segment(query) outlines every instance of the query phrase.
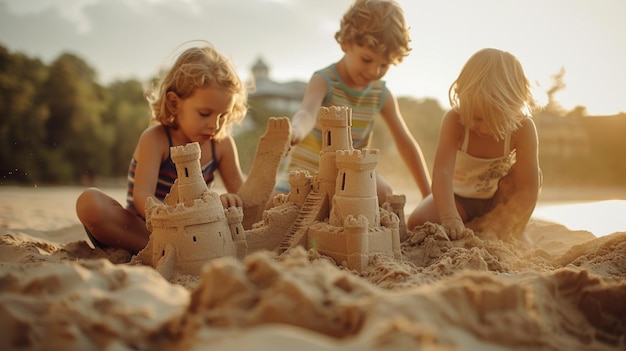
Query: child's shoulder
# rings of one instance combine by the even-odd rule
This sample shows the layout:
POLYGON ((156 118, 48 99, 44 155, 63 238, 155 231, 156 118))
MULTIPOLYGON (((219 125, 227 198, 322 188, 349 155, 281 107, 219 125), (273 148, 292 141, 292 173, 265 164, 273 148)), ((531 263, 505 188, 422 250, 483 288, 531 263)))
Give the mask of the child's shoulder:
POLYGON ((512 133, 511 142, 513 146, 517 148, 520 145, 530 142, 533 144, 536 144, 538 136, 535 124, 532 118, 528 117, 524 117, 521 121, 519 127, 512 133))
POLYGON ((169 146, 169 139, 166 130, 164 126, 160 124, 150 126, 143 131, 139 139, 139 144, 147 144, 156 145, 163 144, 169 146))
POLYGON ((460 115, 458 111, 454 109, 450 109, 444 114, 444 118, 447 119, 453 119, 460 120, 460 115))
POLYGON ((167 158, 169 154, 169 141, 164 128, 162 125, 153 125, 144 130, 138 140, 134 156, 137 159, 141 158, 145 160, 145 155, 151 154, 156 155, 161 155, 161 159, 167 158))
POLYGON ((514 133, 515 134, 525 134, 531 132, 535 132, 536 130, 536 126, 533 119, 530 117, 526 116, 521 119, 519 127, 514 133))
POLYGON ((462 121, 460 114, 457 110, 453 109, 451 109, 444 114, 442 124, 451 127, 459 128, 464 127, 462 121))

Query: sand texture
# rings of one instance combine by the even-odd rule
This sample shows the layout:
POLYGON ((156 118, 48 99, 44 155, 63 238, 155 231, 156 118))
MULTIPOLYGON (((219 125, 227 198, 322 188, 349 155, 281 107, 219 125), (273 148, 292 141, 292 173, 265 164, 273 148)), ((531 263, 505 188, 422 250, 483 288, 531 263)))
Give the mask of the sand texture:
POLYGON ((131 263, 131 255, 120 249, 91 249, 71 207, 77 193, 69 191, 20 192, 3 191, 0 226, 0 350, 390 350, 624 350, 626 346, 626 231, 600 237, 584 231, 571 231, 557 224, 532 220, 525 232, 533 241, 530 247, 518 242, 484 241, 477 237, 449 242, 436 224, 410 232, 402 243, 400 260, 376 255, 367 269, 359 273, 347 269, 313 251, 297 247, 279 257, 267 251, 254 253, 241 260, 229 257, 215 259, 205 264, 199 276, 177 274, 167 280, 151 267, 131 263))

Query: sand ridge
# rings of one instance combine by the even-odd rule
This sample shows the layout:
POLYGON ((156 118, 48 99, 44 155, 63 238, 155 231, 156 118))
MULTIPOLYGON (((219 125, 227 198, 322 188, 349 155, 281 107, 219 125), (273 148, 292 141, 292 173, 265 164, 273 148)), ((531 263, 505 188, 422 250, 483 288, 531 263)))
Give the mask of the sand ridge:
POLYGON ((119 249, 93 250, 83 240, 61 243, 41 239, 18 230, 5 230, 0 237, 0 324, 5 336, 0 343, 2 349, 46 349, 53 346, 68 350, 125 349, 167 349, 200 350, 210 344, 224 348, 268 350, 290 345, 303 349, 342 350, 382 350, 391 347, 442 350, 474 349, 517 350, 540 349, 597 350, 619 350, 626 346, 626 232, 596 238, 590 233, 575 233, 555 224, 531 221, 526 232, 535 243, 530 247, 518 242, 485 241, 475 236, 452 242, 441 235, 439 225, 430 225, 411 233, 402 244, 402 257, 375 256, 368 268, 360 273, 338 265, 315 251, 297 247, 279 257, 269 252, 257 252, 241 260, 225 257, 209 261, 197 277, 179 275, 166 280, 150 267, 130 264, 130 254, 119 249))

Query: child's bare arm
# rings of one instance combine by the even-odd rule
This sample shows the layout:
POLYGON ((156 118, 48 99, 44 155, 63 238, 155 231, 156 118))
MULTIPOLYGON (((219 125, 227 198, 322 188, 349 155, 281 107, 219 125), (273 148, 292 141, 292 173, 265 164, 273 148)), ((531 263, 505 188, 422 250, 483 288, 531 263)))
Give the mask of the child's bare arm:
POLYGON ((158 201, 155 197, 159 171, 162 160, 169 155, 169 145, 162 127, 156 126, 145 130, 140 137, 134 153, 134 157, 137 163, 136 165, 134 177, 133 200, 138 213, 145 218, 145 206, 147 197, 151 197, 158 201))
POLYGON ((216 154, 219 164, 219 172, 227 192, 227 194, 222 194, 221 197, 222 202, 225 208, 232 206, 242 206, 242 202, 238 195, 236 195, 242 186, 244 181, 243 173, 240 166, 237 148, 234 139, 230 136, 215 143, 216 147, 216 154))
POLYGON ((404 162, 409 169, 420 191, 423 198, 431 193, 431 180, 423 154, 420 146, 408 129, 398 107, 396 98, 388 91, 381 114, 387 125, 397 148, 404 162))
POLYGON ((452 183, 456 158, 457 146, 461 131, 458 114, 454 111, 450 111, 444 116, 438 144, 436 152, 433 170, 433 197, 441 223, 446 229, 449 235, 452 240, 463 238, 466 229, 462 218, 457 208, 452 183))
POLYGON ((307 89, 303 98, 300 109, 296 112, 292 118, 292 138, 291 145, 295 145, 302 141, 309 132, 314 128, 319 110, 328 89, 326 80, 320 74, 314 74, 311 78, 308 84, 307 89))

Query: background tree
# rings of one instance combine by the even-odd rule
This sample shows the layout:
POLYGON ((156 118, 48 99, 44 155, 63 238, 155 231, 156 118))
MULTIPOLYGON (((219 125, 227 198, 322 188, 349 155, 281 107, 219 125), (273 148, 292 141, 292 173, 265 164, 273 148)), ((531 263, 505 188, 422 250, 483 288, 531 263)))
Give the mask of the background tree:
POLYGON ((10 54, 6 48, 0 46, 0 173, 1 177, 0 182, 39 182, 45 177, 41 166, 43 159, 42 151, 45 150, 46 124, 49 114, 48 108, 41 100, 40 94, 41 88, 48 75, 48 68, 39 60, 29 58, 22 54, 10 54))
MULTIPOLYGON (((0 184, 17 183, 54 183, 71 184, 111 177, 124 178, 138 138, 149 122, 149 111, 142 84, 137 80, 117 81, 104 88, 96 82, 96 72, 85 62, 73 54, 62 54, 48 66, 21 53, 12 53, 0 45, 0 184)), ((626 113, 610 116, 588 116, 585 106, 577 106, 569 112, 559 104, 554 95, 566 87, 563 67, 553 78, 553 84, 546 92, 549 100, 546 107, 536 112, 534 118, 538 128, 540 164, 544 175, 544 186, 626 186, 626 138, 622 137, 626 129, 626 113)), ((419 99, 399 97, 399 107, 408 127, 422 147, 429 169, 432 168, 442 118, 445 111, 435 99, 419 99)), ((243 170, 247 172, 254 156, 259 137, 264 134, 269 116, 291 116, 294 111, 278 110, 282 104, 274 104, 261 98, 250 98, 249 116, 235 130, 243 170)), ((382 156, 377 168, 397 187, 413 188, 412 178, 402 163, 384 123, 380 121, 375 123, 372 147, 381 150, 382 156)))
POLYGON ((114 130, 103 122, 102 116, 108 100, 108 92, 95 82, 96 75, 94 70, 78 57, 71 54, 63 54, 51 64, 48 80, 44 84, 42 91, 42 99, 49 109, 49 117, 44 125, 47 131, 46 142, 49 152, 46 158, 48 162, 43 165, 50 181, 60 182, 77 181, 85 178, 90 179, 97 173, 108 173, 111 165, 107 150, 111 147, 114 137, 114 130))
POLYGON ((136 80, 130 80, 126 81, 117 81, 111 84, 108 88, 110 99, 104 115, 103 121, 106 125, 110 125, 114 131, 109 152, 111 165, 110 175, 115 177, 124 176, 127 174, 129 162, 132 156, 138 139, 143 130, 148 126, 150 119, 150 112, 148 104, 143 92, 143 88, 140 82, 136 80))

